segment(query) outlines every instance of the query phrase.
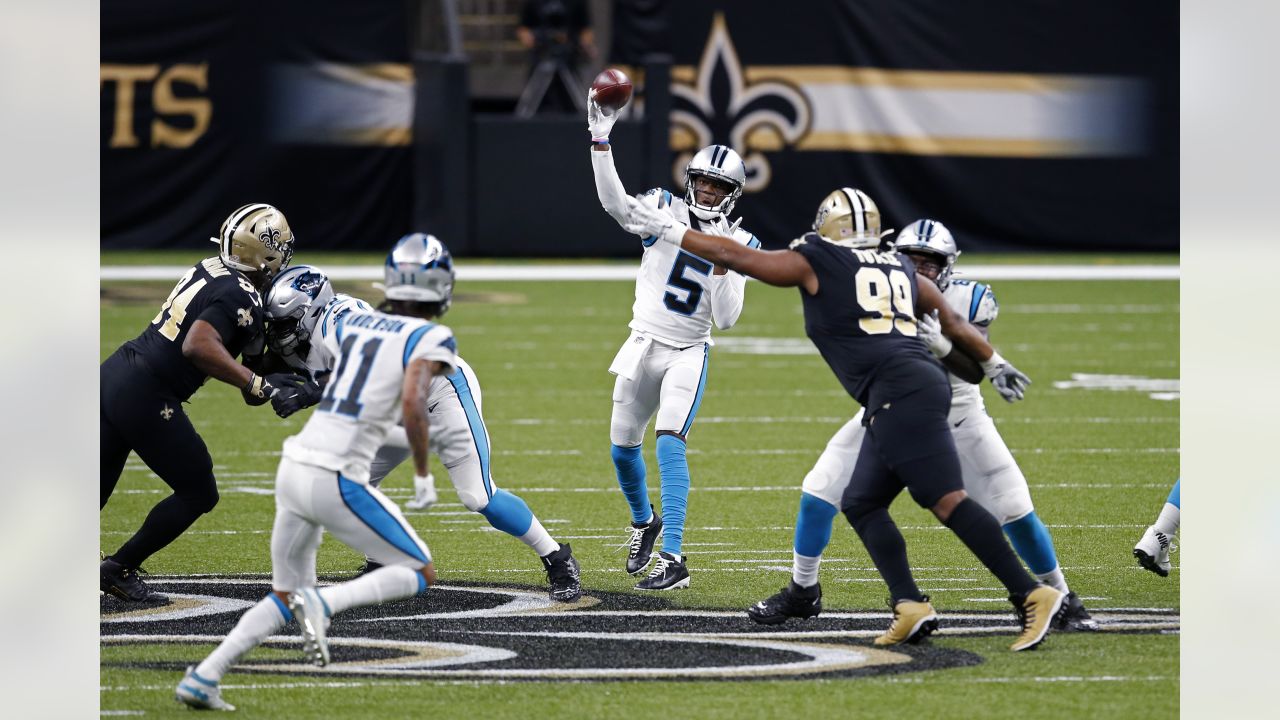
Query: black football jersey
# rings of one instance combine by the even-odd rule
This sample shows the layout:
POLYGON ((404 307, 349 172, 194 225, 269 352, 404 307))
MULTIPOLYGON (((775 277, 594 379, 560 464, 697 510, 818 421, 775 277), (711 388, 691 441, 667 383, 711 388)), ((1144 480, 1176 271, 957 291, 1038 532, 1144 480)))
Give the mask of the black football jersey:
POLYGON ((234 357, 243 353, 260 353, 264 338, 262 299, 253 284, 241 273, 224 265, 218 257, 211 257, 195 265, 181 278, 148 327, 137 337, 126 344, 167 390, 183 402, 203 384, 208 376, 182 355, 182 345, 190 328, 197 319, 210 323, 218 332, 229 353, 234 357))
MULTIPOLYGON (((792 243, 791 248, 805 256, 819 279, 819 292, 811 296, 801 288, 806 333, 846 390, 858 403, 867 406, 870 386, 882 369, 899 361, 938 364, 917 335, 915 269, 909 258, 897 253, 855 249, 828 242, 815 233, 809 233, 792 243)), ((885 376, 900 384, 908 374, 894 372, 885 376)), ((888 398, 911 387, 877 389, 887 391, 888 398)))

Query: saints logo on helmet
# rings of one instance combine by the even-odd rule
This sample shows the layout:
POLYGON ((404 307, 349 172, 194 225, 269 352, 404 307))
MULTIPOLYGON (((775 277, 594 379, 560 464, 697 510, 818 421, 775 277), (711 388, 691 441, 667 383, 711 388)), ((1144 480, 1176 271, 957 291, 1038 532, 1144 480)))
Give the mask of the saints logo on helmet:
POLYGON ((393 247, 387 258, 384 269, 385 283, 385 295, 388 300, 411 301, 441 304, 435 316, 443 315, 450 306, 454 279, 452 257, 445 245, 433 235, 422 233, 412 233, 401 238, 393 247))
POLYGON ((830 193, 822 202, 815 217, 813 229, 825 239, 836 244, 862 249, 879 247, 881 237, 891 231, 880 232, 881 219, 877 204, 864 192, 854 188, 844 187, 830 193))
POLYGON ((921 219, 912 223, 900 233, 894 242, 894 251, 909 254, 923 254, 933 257, 940 267, 935 282, 940 289, 945 290, 949 284, 956 260, 960 253, 950 231, 940 222, 929 219, 921 219))
POLYGON ((273 206, 262 203, 254 203, 240 207, 228 216, 222 225, 218 237, 210 239, 220 245, 220 258, 225 265, 248 274, 260 289, 264 289, 279 272, 289 264, 293 251, 294 236, 283 213, 273 206))
POLYGON ((746 172, 744 163, 738 153, 725 145, 711 145, 699 151, 686 165, 684 177, 686 203, 693 214, 703 220, 712 220, 718 215, 728 215, 741 195, 746 182, 746 172), (719 201, 713 204, 699 203, 695 189, 696 178, 707 178, 724 190, 719 195, 719 201))
POLYGON ((287 359, 291 356, 302 354, 313 333, 318 320, 335 296, 330 280, 321 270, 308 265, 298 265, 286 269, 275 278, 267 295, 264 307, 267 343, 272 350, 287 359))

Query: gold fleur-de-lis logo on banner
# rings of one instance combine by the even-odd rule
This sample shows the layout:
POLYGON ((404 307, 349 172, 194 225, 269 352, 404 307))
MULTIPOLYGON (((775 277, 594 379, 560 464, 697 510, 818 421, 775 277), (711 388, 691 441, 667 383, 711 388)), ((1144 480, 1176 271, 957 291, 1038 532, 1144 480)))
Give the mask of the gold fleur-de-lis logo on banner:
POLYGON ((673 149, 680 151, 672 170, 676 183, 683 183, 683 168, 697 150, 710 144, 725 144, 742 154, 747 174, 746 192, 757 192, 768 186, 772 171, 764 151, 777 151, 796 144, 809 131, 811 115, 810 102, 801 89, 784 81, 771 79, 749 82, 729 33, 724 13, 715 13, 709 37, 691 83, 673 82, 671 120, 673 149))

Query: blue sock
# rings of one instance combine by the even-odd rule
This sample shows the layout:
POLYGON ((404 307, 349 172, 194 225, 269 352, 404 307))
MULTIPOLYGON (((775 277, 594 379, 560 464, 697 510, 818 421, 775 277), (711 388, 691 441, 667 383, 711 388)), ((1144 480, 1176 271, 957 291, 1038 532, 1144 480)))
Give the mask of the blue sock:
POLYGON ((646 468, 640 446, 626 447, 612 445, 611 453, 619 485, 629 504, 634 522, 639 523, 644 522, 650 518, 651 508, 647 493, 646 468))
POLYGON ((657 437, 656 453, 659 464, 663 521, 663 551, 680 557, 690 482, 689 472, 686 457, 686 443, 676 436, 663 434, 657 437))
POLYGON ((1043 523, 1034 511, 1021 518, 1004 525, 1003 529, 1014 549, 1035 575, 1040 575, 1049 573, 1059 566, 1051 537, 1043 523))
POLYGON ((1173 487, 1167 499, 1167 503, 1171 504, 1180 509, 1180 477, 1173 487))
POLYGON ((527 533, 533 522, 533 514, 525 502, 519 497, 500 488, 480 512, 490 523, 493 527, 508 534, 518 538, 527 533))
POLYGON ((807 493, 802 493, 794 537, 794 549, 796 553, 808 557, 819 557, 829 543, 832 531, 833 520, 837 512, 837 508, 824 500, 807 493))

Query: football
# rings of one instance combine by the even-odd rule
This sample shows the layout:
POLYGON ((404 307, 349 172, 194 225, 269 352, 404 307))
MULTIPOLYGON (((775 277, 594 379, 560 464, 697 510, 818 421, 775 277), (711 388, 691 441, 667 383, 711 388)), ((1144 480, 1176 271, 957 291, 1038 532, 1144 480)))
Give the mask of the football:
POLYGON ((620 70, 611 68, 603 71, 594 79, 591 87, 595 94, 595 101, 603 108, 616 111, 625 106, 631 99, 633 92, 633 85, 629 78, 620 70))

